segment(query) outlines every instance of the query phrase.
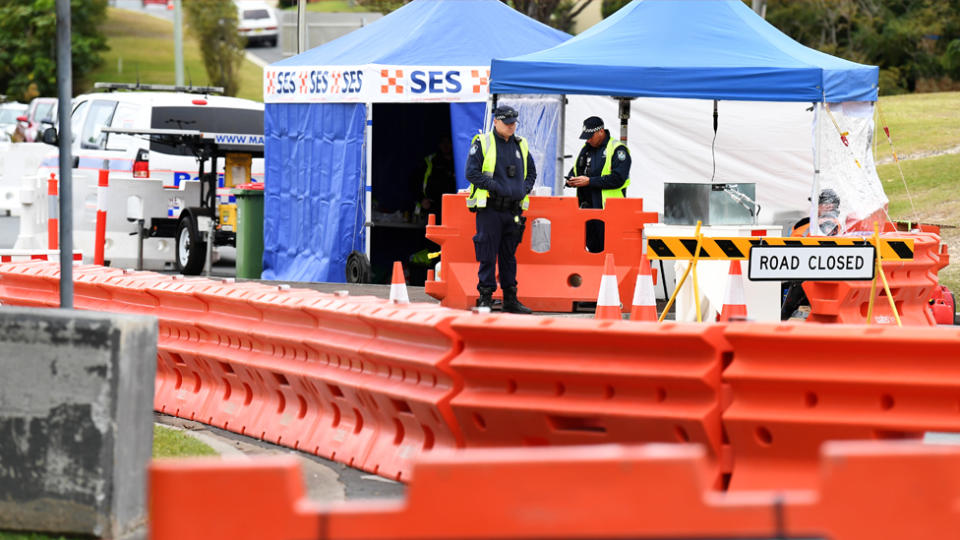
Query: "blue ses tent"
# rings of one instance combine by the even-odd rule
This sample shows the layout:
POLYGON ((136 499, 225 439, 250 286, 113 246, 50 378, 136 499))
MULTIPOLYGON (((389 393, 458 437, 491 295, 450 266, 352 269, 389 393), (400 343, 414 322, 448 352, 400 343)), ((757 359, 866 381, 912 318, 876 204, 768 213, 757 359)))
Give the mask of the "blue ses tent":
MULTIPOLYGON (((491 93, 496 94, 580 94, 571 98, 568 114, 576 99, 592 96, 620 97, 622 136, 626 136, 626 120, 631 109, 644 111, 644 131, 653 131, 650 101, 660 108, 692 109, 698 100, 711 100, 715 119, 718 101, 723 101, 720 124, 740 141, 748 141, 757 132, 730 132, 739 119, 728 115, 725 125, 723 111, 744 111, 750 102, 813 102, 812 183, 805 184, 814 202, 821 186, 843 191, 844 209, 861 220, 882 210, 887 201, 875 171, 869 149, 873 134, 872 105, 878 95, 878 68, 848 61, 805 47, 766 22, 741 0, 634 0, 592 28, 550 49, 493 60, 491 67, 491 93), (857 138, 849 149, 840 145, 827 114, 857 138), (690 99, 691 107, 669 104, 670 97, 690 99), (630 98, 644 98, 629 104, 630 98)), ((707 147, 688 144, 710 128, 698 123, 696 132, 686 132, 679 139, 685 153, 674 156, 675 166, 652 176, 642 166, 672 151, 648 136, 646 145, 634 152, 634 176, 643 178, 628 196, 643 196, 655 209, 663 191, 663 181, 682 182, 712 179, 710 167, 698 174, 690 174, 690 162, 711 164, 712 149, 708 138, 707 147)), ((749 173, 737 180, 757 181, 769 219, 772 212, 806 204, 806 196, 795 182, 789 185, 777 174, 764 179, 749 173)), ((722 172, 741 170, 760 172, 764 161, 776 161, 779 157, 762 149, 745 160, 734 153, 744 144, 727 139, 722 172)), ((755 124, 783 121, 780 115, 764 118, 760 112, 774 103, 754 103, 755 124)), ((669 129, 656 131, 670 137, 677 128, 671 117, 669 129)), ((575 113, 585 114, 581 106, 575 113)))
MULTIPOLYGON (((264 279, 344 282, 348 258, 355 262, 365 254, 376 260, 374 252, 382 248, 388 261, 401 255, 391 249, 402 243, 394 233, 423 237, 423 226, 406 222, 405 216, 417 201, 408 178, 444 135, 451 137, 458 188, 468 185, 462 173, 470 139, 483 126, 485 105, 489 95, 490 60, 550 48, 570 37, 527 17, 496 0, 416 0, 369 25, 336 40, 268 66, 264 78, 265 120, 265 200, 264 279), (380 233, 380 246, 370 239, 380 233)), ((353 268, 355 281, 363 273, 361 265, 353 268)))
POLYGON ((757 101, 795 101, 822 102, 876 101, 879 68, 847 61, 803 46, 768 23, 739 0, 635 0, 603 21, 564 43, 546 50, 494 60, 492 64, 492 93, 546 93, 757 101))

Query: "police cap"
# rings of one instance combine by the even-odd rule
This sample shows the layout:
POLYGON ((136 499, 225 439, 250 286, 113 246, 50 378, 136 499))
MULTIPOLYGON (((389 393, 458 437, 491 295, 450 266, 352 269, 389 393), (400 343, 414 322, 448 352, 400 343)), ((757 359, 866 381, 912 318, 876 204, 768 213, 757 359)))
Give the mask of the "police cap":
POLYGON ((506 124, 512 124, 516 122, 518 117, 518 112, 510 106, 502 105, 495 108, 493 112, 494 119, 499 120, 506 124))
POLYGON ((591 116, 584 120, 582 133, 579 138, 583 140, 589 139, 596 132, 604 129, 604 124, 602 119, 596 116, 591 116))

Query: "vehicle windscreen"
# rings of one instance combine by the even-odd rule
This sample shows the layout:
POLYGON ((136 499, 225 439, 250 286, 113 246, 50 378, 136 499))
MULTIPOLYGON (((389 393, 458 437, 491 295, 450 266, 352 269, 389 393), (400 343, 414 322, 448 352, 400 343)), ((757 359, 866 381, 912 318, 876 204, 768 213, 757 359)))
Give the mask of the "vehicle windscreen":
POLYGON ((54 120, 53 115, 53 111, 56 103, 50 102, 43 102, 37 104, 35 111, 35 116, 34 120, 38 122, 45 120, 54 120))
POLYGON ((245 20, 254 20, 269 19, 269 14, 266 9, 250 9, 248 10, 244 10, 242 18, 245 20))
POLYGON ((12 124, 16 123, 17 117, 23 115, 26 109, 16 108, 0 108, 0 124, 12 124))
MULTIPOLYGON (((263 135, 264 131, 263 125, 264 115, 263 111, 242 109, 207 107, 154 107, 152 111, 151 124, 151 129, 171 129, 196 130, 207 133, 242 134, 263 135)), ((175 147, 151 141, 150 146, 151 151, 175 155, 192 155, 186 146, 175 147)))

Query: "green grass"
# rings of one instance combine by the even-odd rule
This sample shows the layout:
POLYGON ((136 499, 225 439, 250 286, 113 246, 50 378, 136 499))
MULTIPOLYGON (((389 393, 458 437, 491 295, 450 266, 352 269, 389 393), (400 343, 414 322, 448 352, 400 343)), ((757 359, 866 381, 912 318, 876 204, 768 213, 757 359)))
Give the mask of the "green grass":
POLYGON ((212 448, 196 439, 178 430, 154 425, 153 458, 189 457, 214 456, 219 455, 212 448))
POLYGON ((60 536, 50 536, 38 533, 32 533, 8 532, 0 531, 0 540, 77 540, 89 538, 88 537, 60 536))
MULTIPOLYGON (((103 53, 104 63, 89 77, 91 82, 107 81, 112 82, 135 82, 159 84, 173 84, 175 80, 173 29, 172 23, 153 17, 121 9, 109 8, 107 18, 101 27, 106 36, 110 50, 103 53)), ((196 85, 208 85, 209 82, 198 46, 185 27, 184 32, 184 81, 196 85)), ((262 68, 244 59, 240 69, 240 83, 237 97, 262 101, 262 68)))
MULTIPOLYGON (((878 164, 877 171, 890 202, 889 213, 892 218, 942 225, 941 238, 955 258, 960 255, 960 229, 954 227, 960 225, 960 197, 955 196, 960 190, 960 154, 956 153, 910 159, 911 156, 922 156, 951 150, 960 145, 960 117, 953 111, 960 111, 960 92, 892 96, 881 98, 880 107, 888 124, 896 151, 901 158, 902 179, 896 163, 878 164)), ((960 292, 960 262, 948 266, 939 272, 940 283, 948 286, 953 291, 960 292)), ((888 144, 878 123, 878 158, 892 156, 888 144)))
MULTIPOLYGON (((330 13, 337 12, 370 12, 370 9, 359 5, 353 5, 347 0, 321 0, 323 1, 307 3, 307 12, 326 12, 330 13)), ((297 10, 296 6, 285 8, 287 10, 297 10)))
MULTIPOLYGON (((960 145, 960 120, 956 111, 960 110, 960 92, 944 92, 938 93, 885 96, 880 99, 880 111, 890 130, 894 146, 899 156, 908 157, 913 154, 938 150, 943 150, 960 145)), ((878 121, 877 129, 878 157, 887 157, 891 155, 886 138, 882 131, 882 123, 878 121)))
MULTIPOLYGON (((153 458, 161 458, 213 456, 219 455, 211 447, 180 431, 166 427, 154 425, 153 458)), ((26 532, 10 532, 0 531, 0 540, 79 540, 83 537, 50 536, 38 533, 26 532)))

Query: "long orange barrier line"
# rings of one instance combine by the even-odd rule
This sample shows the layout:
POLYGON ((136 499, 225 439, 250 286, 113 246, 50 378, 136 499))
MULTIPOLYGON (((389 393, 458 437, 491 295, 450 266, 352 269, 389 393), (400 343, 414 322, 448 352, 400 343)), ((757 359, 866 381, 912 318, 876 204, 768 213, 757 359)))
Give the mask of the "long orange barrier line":
POLYGON ((832 443, 823 449, 813 487, 804 490, 719 493, 711 490, 708 461, 702 449, 691 445, 666 445, 468 450, 435 455, 418 463, 405 501, 361 501, 322 506, 306 501, 295 458, 288 457, 249 461, 155 461, 150 468, 150 530, 153 540, 258 538, 264 540, 317 538, 325 540, 556 539, 585 538, 830 538, 834 540, 872 540, 918 538, 933 540, 955 538, 960 522, 960 448, 886 443, 832 443))
MULTIPOLYGON (((74 269, 77 308, 157 315, 160 327, 155 409, 323 456, 393 479, 408 480, 415 459, 453 448, 657 442, 700 442, 706 447, 711 486, 734 490, 811 486, 816 476, 816 456, 821 443, 834 439, 916 438, 926 431, 960 431, 955 408, 960 378, 953 361, 960 353, 956 332, 943 329, 789 324, 642 325, 629 322, 468 314, 430 304, 392 304, 379 298, 342 296, 248 282, 217 281, 82 265, 74 269)), ((59 264, 39 261, 0 264, 0 299, 4 304, 57 307, 59 264)))

